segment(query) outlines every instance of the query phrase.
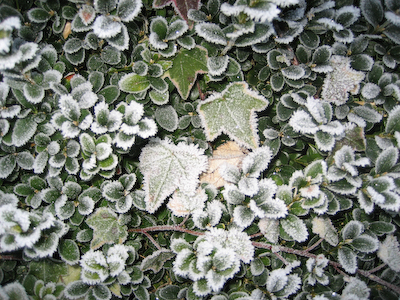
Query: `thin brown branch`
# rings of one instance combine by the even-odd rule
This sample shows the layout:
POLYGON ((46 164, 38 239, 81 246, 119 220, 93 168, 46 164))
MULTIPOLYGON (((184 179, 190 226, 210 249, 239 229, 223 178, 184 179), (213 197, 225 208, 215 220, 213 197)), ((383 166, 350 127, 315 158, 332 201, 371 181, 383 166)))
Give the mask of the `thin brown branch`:
POLYGON ((140 232, 142 233, 156 246, 158 250, 161 250, 161 247, 157 242, 149 233, 145 232, 140 232))
MULTIPOLYGON (((300 250, 286 247, 279 245, 273 245, 260 242, 252 242, 252 245, 255 247, 264 249, 273 250, 279 259, 283 257, 276 253, 276 250, 287 253, 293 254, 304 257, 312 258, 316 259, 317 255, 308 252, 313 249, 319 245, 323 241, 319 240, 309 248, 305 250, 300 250)), ((204 235, 204 232, 187 229, 177 225, 173 226, 167 225, 162 225, 158 226, 154 226, 145 228, 132 228, 127 231, 145 234, 156 246, 159 250, 161 248, 158 244, 147 232, 166 231, 173 231, 187 233, 192 235, 199 236, 204 235)), ((381 269, 386 265, 381 265, 376 268, 370 271, 362 270, 357 269, 357 273, 361 274, 369 279, 378 283, 400 294, 400 287, 394 285, 372 274, 372 272, 376 272, 377 270, 381 269)), ((329 260, 329 264, 333 266, 338 272, 346 276, 348 275, 339 269, 343 269, 342 265, 334 261, 329 260)))
POLYGON ((316 248, 324 239, 322 238, 320 239, 315 243, 311 246, 305 250, 305 251, 309 252, 316 248))
POLYGON ((169 225, 162 225, 158 226, 154 226, 145 228, 132 228, 128 230, 130 232, 143 233, 158 231, 174 231, 187 233, 193 235, 198 236, 205 235, 203 234, 205 233, 188 229, 187 229, 177 225, 173 226, 169 225))

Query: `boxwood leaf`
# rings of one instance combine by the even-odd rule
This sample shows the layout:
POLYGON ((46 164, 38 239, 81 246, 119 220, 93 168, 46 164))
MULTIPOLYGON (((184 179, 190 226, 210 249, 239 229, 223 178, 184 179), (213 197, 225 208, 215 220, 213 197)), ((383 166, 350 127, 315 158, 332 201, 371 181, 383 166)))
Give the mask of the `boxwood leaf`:
POLYGON ((400 106, 395 106, 389 113, 389 118, 388 116, 385 130, 387 132, 396 131, 400 131, 400 106))
POLYGON ((345 246, 341 247, 343 248, 339 248, 338 253, 338 259, 340 263, 346 272, 353 274, 356 272, 357 268, 357 255, 349 248, 345 246))
POLYGON ((312 31, 306 30, 299 36, 299 38, 301 43, 305 46, 310 49, 313 49, 317 48, 320 42, 320 39, 318 35, 312 31))
POLYGON ((178 126, 178 115, 176 111, 172 106, 169 105, 161 107, 158 107, 155 112, 155 118, 158 124, 164 129, 168 131, 172 132, 176 130, 178 126))
POLYGON ((41 102, 45 95, 45 91, 44 90, 40 85, 36 84, 26 83, 23 88, 24 95, 29 102, 36 104, 41 102))
POLYGON ((143 259, 141 263, 140 268, 142 271, 151 270, 155 273, 157 273, 161 270, 163 266, 166 261, 172 259, 175 255, 175 253, 170 250, 166 249, 161 249, 156 251, 152 254, 143 259))
POLYGON ((93 292, 93 294, 97 300, 107 300, 111 299, 112 295, 110 289, 106 286, 102 284, 98 284, 94 286, 92 290, 93 292))
POLYGON ((259 138, 257 132, 257 120, 254 114, 255 111, 260 111, 266 108, 269 103, 264 97, 250 90, 245 82, 231 83, 222 93, 215 93, 206 100, 200 103, 197 109, 203 124, 206 130, 207 140, 213 140, 218 136, 223 133, 227 134, 238 143, 248 148, 257 148, 259 138))
POLYGON ((393 147, 390 147, 381 152, 378 157, 375 163, 375 170, 377 174, 382 174, 386 172, 389 172, 391 168, 395 165, 398 159, 398 152, 397 148, 393 147))
POLYGON ((378 249, 379 245, 379 240, 367 234, 363 234, 359 236, 352 240, 351 245, 353 247, 357 250, 366 253, 370 253, 374 252, 378 249))
POLYGON ((380 0, 361 0, 360 3, 361 12, 364 17, 371 25, 375 27, 380 24, 380 23, 383 19, 384 11, 380 0))
POLYGON ((120 80, 119 83, 119 87, 122 91, 130 93, 138 93, 144 91, 146 91, 150 86, 150 82, 147 77, 138 75, 134 73, 124 75, 120 80))
POLYGON ((19 147, 24 145, 32 138, 35 133, 37 128, 37 124, 34 119, 36 117, 33 115, 28 115, 26 118, 22 119, 18 119, 15 123, 12 134, 12 139, 13 145, 19 147))
POLYGON ((196 33, 207 41, 211 43, 222 45, 226 45, 227 43, 227 39, 224 32, 222 30, 217 24, 205 22, 201 22, 203 23, 197 23, 195 27, 196 33))
POLYGON ((0 158, 0 178, 7 178, 13 171, 16 165, 16 157, 13 155, 7 155, 0 158))
POLYGON ((91 242, 91 248, 96 249, 100 248, 103 244, 123 243, 126 239, 128 235, 127 228, 119 223, 117 214, 113 212, 110 208, 106 207, 99 208, 87 218, 86 222, 93 231, 93 238, 91 242))
POLYGON ((304 242, 308 237, 308 233, 307 228, 303 220, 292 214, 288 214, 284 220, 283 218, 280 222, 281 226, 285 233, 291 237, 293 239, 298 242, 304 242))
POLYGON ((29 10, 27 14, 28 17, 31 22, 39 23, 43 23, 48 21, 51 17, 51 15, 45 10, 41 8, 34 8, 30 10, 29 10))
POLYGON ((80 258, 80 253, 78 245, 73 240, 69 239, 62 239, 59 244, 58 247, 58 252, 61 258, 67 263, 71 265, 77 264, 80 258))
POLYGON ((74 281, 68 284, 65 289, 64 291, 65 295, 68 299, 73 299, 71 300, 78 299, 84 297, 91 287, 91 286, 87 284, 80 280, 76 281, 74 281))
POLYGON ((149 96, 151 100, 154 104, 161 105, 168 103, 169 99, 169 93, 161 93, 156 90, 152 90, 149 92, 149 96))
POLYGON ((118 3, 117 11, 117 15, 120 17, 123 22, 128 22, 133 21, 136 16, 140 13, 142 6, 143 5, 141 0, 119 0, 118 3))
POLYGON ((169 77, 178 90, 179 93, 183 99, 187 99, 189 95, 191 89, 197 77, 197 74, 205 73, 208 72, 207 63, 207 49, 198 46, 190 50, 182 49, 173 60, 173 64, 171 68, 164 74, 169 77))

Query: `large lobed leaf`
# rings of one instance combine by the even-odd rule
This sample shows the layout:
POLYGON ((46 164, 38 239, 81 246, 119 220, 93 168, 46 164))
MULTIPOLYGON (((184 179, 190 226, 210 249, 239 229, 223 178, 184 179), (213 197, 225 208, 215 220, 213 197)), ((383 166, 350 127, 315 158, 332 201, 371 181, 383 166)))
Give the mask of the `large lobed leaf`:
POLYGON ((207 159, 202 150, 198 149, 196 145, 189 145, 182 143, 175 145, 169 140, 161 140, 157 138, 152 140, 146 147, 144 147, 140 156, 140 170, 144 176, 144 188, 146 195, 145 199, 147 212, 153 213, 159 208, 167 197, 178 188, 182 191, 193 195, 199 182, 199 175, 207 169, 207 159))
POLYGON ((110 208, 102 207, 97 209, 94 213, 90 215, 86 222, 93 230, 93 238, 91 242, 91 249, 99 249, 102 245, 107 244, 121 243, 124 242, 128 235, 126 227, 119 223, 117 214, 113 212, 110 208))
POLYGON ((208 140, 213 140, 222 133, 228 134, 230 138, 234 140, 239 144, 248 148, 257 148, 259 140, 257 132, 257 119, 254 113, 256 111, 260 111, 266 108, 269 103, 264 97, 248 89, 247 83, 243 82, 238 82, 229 85, 222 93, 216 93, 200 104, 197 109, 201 118, 204 127, 205 127, 208 140))
POLYGON ((190 50, 183 49, 179 52, 177 56, 173 59, 173 64, 171 68, 165 73, 165 76, 168 76, 176 87, 179 93, 183 99, 187 99, 189 95, 191 89, 197 77, 197 74, 200 74, 208 72, 207 63, 207 49, 198 46, 190 50))

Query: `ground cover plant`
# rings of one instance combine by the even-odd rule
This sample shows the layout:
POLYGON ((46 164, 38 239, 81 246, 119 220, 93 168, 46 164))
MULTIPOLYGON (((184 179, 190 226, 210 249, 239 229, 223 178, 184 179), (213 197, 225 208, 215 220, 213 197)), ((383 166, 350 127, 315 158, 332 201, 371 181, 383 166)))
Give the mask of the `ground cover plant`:
POLYGON ((0 300, 31 299, 37 300, 74 299, 100 300, 119 299, 207 299, 218 300, 249 299, 317 299, 398 299, 400 294, 400 247, 399 243, 400 179, 399 149, 400 145, 400 2, 395 0, 229 0, 40 0, 34 1, 2 0, 0 8, 0 300))

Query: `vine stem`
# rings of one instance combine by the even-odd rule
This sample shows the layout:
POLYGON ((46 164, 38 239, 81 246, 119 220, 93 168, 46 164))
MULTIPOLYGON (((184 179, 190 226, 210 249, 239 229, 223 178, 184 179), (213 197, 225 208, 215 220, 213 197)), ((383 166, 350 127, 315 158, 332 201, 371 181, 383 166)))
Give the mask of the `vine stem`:
MULTIPOLYGON (((204 232, 201 232, 184 228, 178 225, 162 225, 158 226, 153 226, 145 228, 132 228, 127 231, 135 233, 141 233, 147 236, 158 249, 161 248, 155 240, 150 236, 149 232, 166 231, 171 231, 187 233, 191 235, 198 236, 204 235, 204 232)), ((318 256, 309 252, 310 251, 318 246, 322 241, 321 239, 307 249, 303 250, 294 249, 279 245, 273 245, 260 242, 252 242, 252 245, 257 248, 267 249, 272 251, 277 254, 277 252, 283 252, 293 254, 300 256, 305 257, 316 259, 318 256)), ((394 291, 400 294, 400 287, 394 285, 372 274, 372 273, 377 271, 383 268, 386 264, 383 264, 374 269, 370 270, 371 271, 357 269, 357 273, 369 279, 389 288, 394 291)), ((333 266, 337 271, 345 276, 348 276, 344 272, 339 269, 343 269, 342 265, 334 261, 329 260, 329 264, 333 266)), ((278 259, 280 256, 278 253, 278 259)))

